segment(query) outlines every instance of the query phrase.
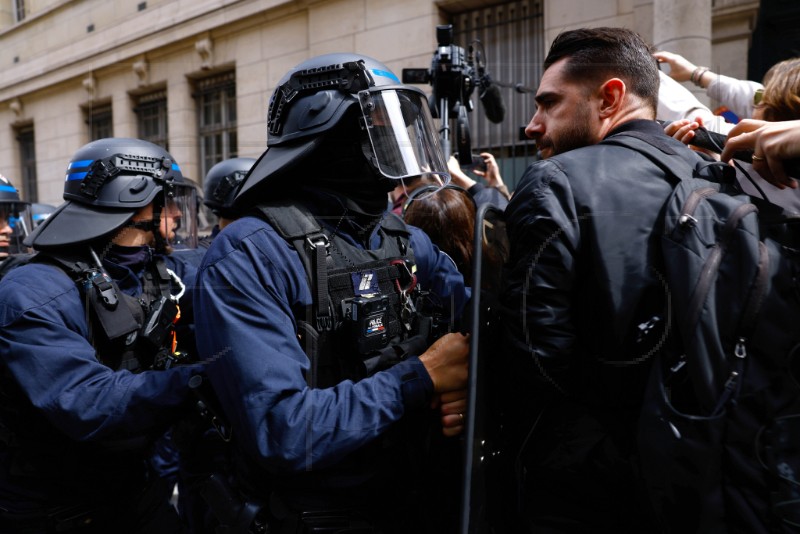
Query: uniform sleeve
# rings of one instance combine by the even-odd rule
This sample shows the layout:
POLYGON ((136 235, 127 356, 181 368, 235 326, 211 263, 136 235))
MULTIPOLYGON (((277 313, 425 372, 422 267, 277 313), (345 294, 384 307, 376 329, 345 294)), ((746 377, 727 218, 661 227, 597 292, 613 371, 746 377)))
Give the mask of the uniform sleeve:
MULTIPOLYGON (((270 229, 264 227, 242 238, 229 238, 225 230, 216 238, 199 273, 195 299, 196 322, 199 350, 209 363, 208 376, 241 446, 267 468, 277 472, 301 471, 330 465, 381 435, 410 408, 424 406, 432 389, 429 376, 418 358, 411 358, 389 369, 357 382, 345 381, 329 389, 310 389, 304 378, 310 364, 298 340, 292 309, 310 302, 310 293, 301 262, 294 250, 270 229)), ((248 223, 232 224, 231 235, 248 223)))
POLYGON ((83 441, 128 438, 160 429, 176 416, 188 393, 188 378, 195 369, 183 367, 165 371, 150 371, 134 374, 124 370, 115 371, 98 362, 93 346, 89 343, 85 311, 75 284, 57 268, 43 265, 28 265, 15 270, 0 282, 0 353, 3 363, 35 408, 41 411, 51 424, 72 439, 83 441))
POLYGON ((433 297, 438 300, 437 304, 443 307, 456 321, 461 318, 466 304, 470 297, 470 289, 465 286, 464 280, 451 257, 443 252, 431 242, 429 237, 421 229, 414 227, 409 227, 411 234, 410 241, 417 267, 418 281, 425 290, 430 291, 433 297))
POLYGON ((507 225, 511 247, 506 278, 501 298, 504 315, 502 340, 509 344, 509 357, 513 366, 512 372, 534 379, 535 393, 546 396, 563 393, 569 390, 570 375, 568 371, 574 350, 575 336, 571 304, 576 273, 576 255, 580 242, 579 218, 573 203, 571 190, 565 176, 555 162, 545 161, 531 166, 526 172, 506 211, 507 225))

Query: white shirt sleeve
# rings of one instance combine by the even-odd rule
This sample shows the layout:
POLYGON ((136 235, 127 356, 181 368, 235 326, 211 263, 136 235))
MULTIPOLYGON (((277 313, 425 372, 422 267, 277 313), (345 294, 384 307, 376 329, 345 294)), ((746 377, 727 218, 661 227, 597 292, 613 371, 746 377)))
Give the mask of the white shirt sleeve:
POLYGON ((753 96, 757 89, 763 89, 763 85, 757 82, 746 80, 741 80, 722 75, 714 75, 712 80, 706 89, 707 95, 728 108, 741 118, 751 118, 753 113, 753 96))
POLYGON ((710 131, 726 134, 732 129, 734 125, 726 122, 723 117, 714 115, 712 111, 695 97, 687 88, 664 73, 659 71, 661 81, 658 100, 657 119, 667 121, 674 121, 686 118, 690 119, 701 118, 705 127, 710 131))

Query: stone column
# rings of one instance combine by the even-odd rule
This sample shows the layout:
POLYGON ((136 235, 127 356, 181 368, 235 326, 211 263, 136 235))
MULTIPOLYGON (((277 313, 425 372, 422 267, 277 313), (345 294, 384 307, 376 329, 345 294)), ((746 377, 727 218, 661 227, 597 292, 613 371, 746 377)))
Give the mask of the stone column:
MULTIPOLYGON (((653 43, 656 48, 680 54, 696 65, 709 67, 713 71, 717 71, 712 64, 712 49, 711 45, 712 27, 712 0, 653 0, 653 43)), ((690 82, 686 82, 686 86, 706 105, 710 105, 710 101, 705 94, 705 90, 695 86, 690 82)))

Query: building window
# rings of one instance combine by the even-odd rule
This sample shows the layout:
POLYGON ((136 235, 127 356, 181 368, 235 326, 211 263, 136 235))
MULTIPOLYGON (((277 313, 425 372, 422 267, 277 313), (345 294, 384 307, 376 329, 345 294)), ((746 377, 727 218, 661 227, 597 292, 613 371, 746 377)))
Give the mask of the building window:
POLYGON ((487 118, 476 89, 471 98, 476 109, 469 114, 469 119, 473 153, 488 151, 494 154, 509 188, 514 189, 515 180, 536 157, 535 146, 532 141, 521 139, 520 127, 526 125, 535 112, 534 95, 542 76, 542 65, 545 57, 542 0, 520 0, 464 12, 451 17, 454 34, 454 42, 468 51, 472 43, 474 50, 482 49, 486 69, 499 88, 505 109, 505 119, 499 124, 492 123, 487 118))
POLYGON ((201 169, 201 176, 205 176, 210 168, 215 164, 226 159, 237 157, 238 151, 236 106, 235 73, 229 72, 223 74, 203 79, 197 82, 195 96, 197 100, 198 112, 198 129, 201 169))
POLYGON ((87 123, 89 127, 89 141, 106 138, 113 137, 112 107, 109 103, 101 105, 94 105, 87 110, 87 123))
POLYGON ((22 195, 23 199, 29 202, 38 202, 38 196, 34 134, 33 125, 20 128, 17 131, 17 138, 19 150, 21 185, 22 195))
POLYGON ((14 18, 15 22, 22 22, 26 17, 25 0, 13 0, 14 18))
POLYGON ((137 116, 138 134, 139 138, 149 141, 162 147, 166 150, 169 151, 168 140, 167 103, 167 98, 166 91, 157 91, 139 97, 136 106, 134 110, 137 116))

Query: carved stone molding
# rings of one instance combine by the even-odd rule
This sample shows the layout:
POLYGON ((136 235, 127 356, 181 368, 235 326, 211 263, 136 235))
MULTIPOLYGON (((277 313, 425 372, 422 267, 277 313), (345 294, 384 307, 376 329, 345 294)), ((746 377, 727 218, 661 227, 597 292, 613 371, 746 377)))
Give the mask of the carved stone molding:
POLYGON ((10 110, 13 112, 17 120, 22 119, 23 107, 22 103, 19 98, 14 98, 9 105, 10 110))
POLYGON ((195 42, 195 51, 199 54, 201 61, 201 69, 206 70, 211 69, 213 64, 213 42, 208 36, 195 42))
POLYGON ((149 85, 149 76, 150 72, 149 67, 149 63, 145 57, 142 57, 136 61, 132 65, 132 69, 137 79, 137 86, 141 87, 149 85))
POLYGON ((87 75, 82 81, 82 85, 88 94, 90 99, 94 99, 96 91, 96 81, 95 77, 91 74, 87 75))

